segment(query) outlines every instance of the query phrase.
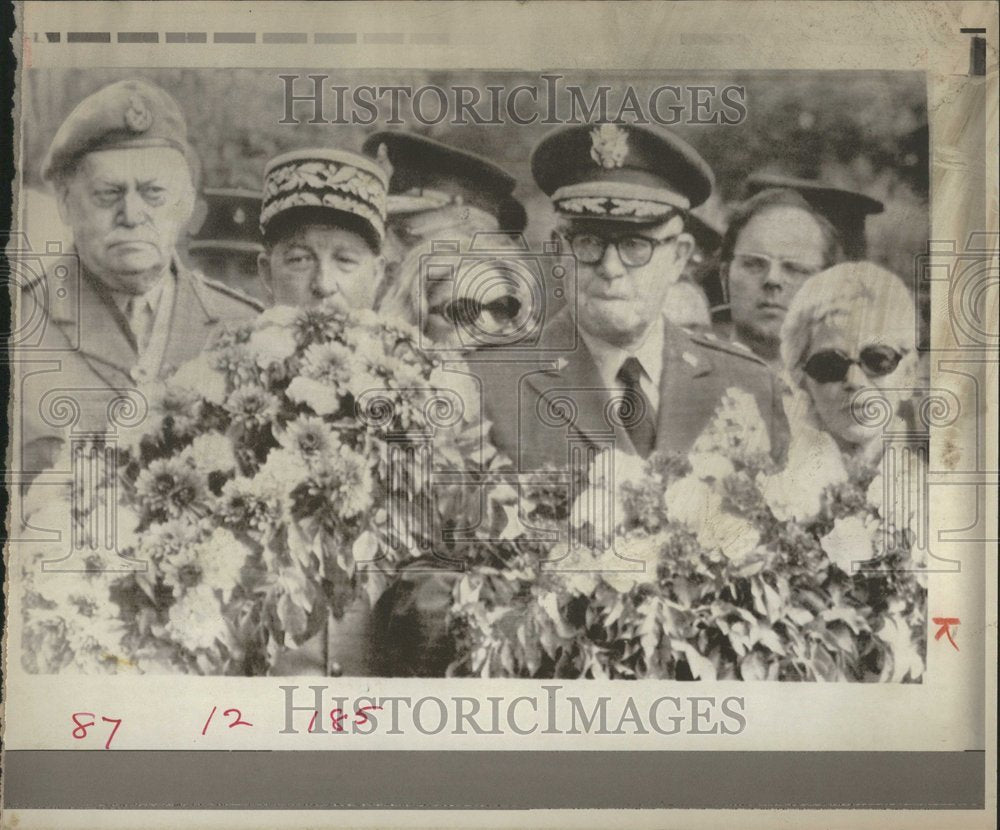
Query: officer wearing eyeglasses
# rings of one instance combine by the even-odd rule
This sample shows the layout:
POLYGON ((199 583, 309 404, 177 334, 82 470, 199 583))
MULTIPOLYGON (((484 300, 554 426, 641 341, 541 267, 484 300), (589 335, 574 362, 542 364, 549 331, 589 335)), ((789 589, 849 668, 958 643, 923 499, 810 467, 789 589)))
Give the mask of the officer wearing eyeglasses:
POLYGON ((548 465, 567 467, 573 442, 600 443, 613 434, 616 448, 645 457, 656 451, 687 451, 713 414, 724 392, 733 386, 751 392, 771 433, 773 451, 780 457, 785 441, 785 423, 776 381, 762 361, 733 344, 682 329, 668 322, 664 310, 668 292, 681 276, 695 245, 686 228, 686 212, 708 199, 713 185, 712 171, 696 151, 671 133, 630 125, 601 124, 561 128, 543 138, 532 154, 531 167, 536 184, 548 195, 559 218, 556 242, 576 259, 576 290, 562 310, 546 323, 539 351, 548 359, 536 368, 521 361, 476 366, 483 380, 484 402, 494 441, 524 471, 548 465))
POLYGON ((734 340, 748 348, 774 368, 779 368, 780 331, 790 302, 809 277, 843 259, 841 238, 834 225, 799 193, 790 189, 771 188, 761 191, 739 206, 732 216, 721 246, 722 276, 728 287, 734 340))

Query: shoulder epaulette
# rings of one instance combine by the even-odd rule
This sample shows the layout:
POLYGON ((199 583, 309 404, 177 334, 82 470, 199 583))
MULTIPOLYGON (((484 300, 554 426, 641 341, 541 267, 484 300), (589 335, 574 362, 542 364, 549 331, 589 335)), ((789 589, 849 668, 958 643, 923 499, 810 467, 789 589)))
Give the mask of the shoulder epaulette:
POLYGON ((242 302, 250 306, 259 312, 264 311, 265 305, 255 298, 238 289, 216 280, 207 277, 199 271, 194 273, 196 273, 206 287, 210 288, 231 298, 242 302))
POLYGON ((705 347, 737 356, 765 367, 769 367, 766 362, 743 344, 723 339, 711 332, 695 332, 686 330, 686 332, 693 341, 705 347))

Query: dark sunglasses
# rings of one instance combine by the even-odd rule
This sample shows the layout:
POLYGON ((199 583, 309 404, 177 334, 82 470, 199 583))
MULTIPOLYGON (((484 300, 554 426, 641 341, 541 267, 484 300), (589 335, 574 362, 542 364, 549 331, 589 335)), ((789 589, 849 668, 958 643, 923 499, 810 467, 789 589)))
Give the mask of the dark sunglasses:
POLYGON ((814 353, 803 365, 803 370, 810 378, 819 383, 841 382, 845 380, 851 365, 859 365, 869 378, 890 375, 897 367, 904 355, 889 346, 869 346, 862 349, 857 359, 852 358, 840 350, 832 349, 824 350, 814 353))
POLYGON ((517 316, 521 308, 521 302, 517 297, 506 295, 500 297, 485 304, 475 299, 466 297, 455 299, 429 309, 429 314, 440 314, 453 323, 472 323, 479 319, 484 312, 488 312, 497 317, 512 319, 517 316))

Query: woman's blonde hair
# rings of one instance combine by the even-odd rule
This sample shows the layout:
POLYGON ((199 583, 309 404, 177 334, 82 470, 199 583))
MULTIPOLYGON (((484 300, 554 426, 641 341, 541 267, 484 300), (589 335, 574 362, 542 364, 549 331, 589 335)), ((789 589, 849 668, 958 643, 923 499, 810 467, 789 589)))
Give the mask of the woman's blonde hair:
POLYGON ((788 309, 781 331, 781 356, 784 367, 795 384, 801 386, 804 380, 802 365, 808 354, 816 327, 860 310, 870 330, 878 333, 878 342, 897 349, 914 361, 917 319, 914 302, 910 291, 898 276, 876 264, 862 261, 838 264, 810 277, 795 296, 788 309))

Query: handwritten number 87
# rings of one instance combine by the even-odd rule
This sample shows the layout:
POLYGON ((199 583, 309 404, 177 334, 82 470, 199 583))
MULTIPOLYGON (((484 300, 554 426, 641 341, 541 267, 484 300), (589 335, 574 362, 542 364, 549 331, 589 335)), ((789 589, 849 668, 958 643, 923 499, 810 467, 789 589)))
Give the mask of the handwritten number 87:
MULTIPOLYGON (((96 722, 94 713, 84 712, 77 712, 72 715, 72 720, 75 726, 71 734, 74 739, 81 740, 87 737, 89 728, 94 726, 96 722), (88 718, 91 720, 84 722, 80 718, 88 718)), ((105 722, 114 724, 109 736, 104 746, 105 749, 109 749, 123 720, 102 716, 101 720, 105 722)))

